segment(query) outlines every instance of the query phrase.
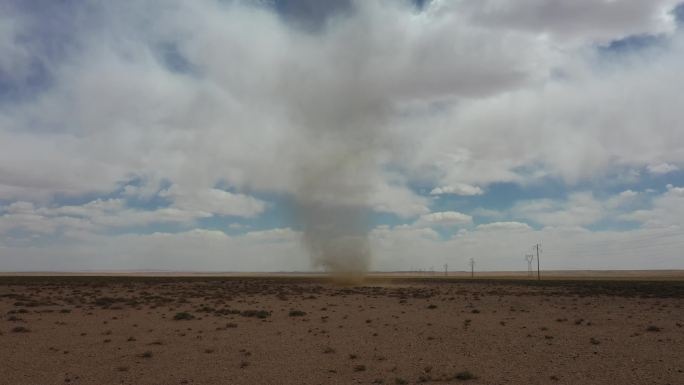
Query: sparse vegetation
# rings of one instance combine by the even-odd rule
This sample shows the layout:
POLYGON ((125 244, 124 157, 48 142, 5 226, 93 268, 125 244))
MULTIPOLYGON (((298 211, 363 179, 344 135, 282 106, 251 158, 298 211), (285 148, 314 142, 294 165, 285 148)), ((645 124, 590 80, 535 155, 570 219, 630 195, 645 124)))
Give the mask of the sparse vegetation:
POLYGON ((260 319, 264 319, 270 316, 271 312, 270 311, 262 310, 246 310, 241 312, 240 311, 240 315, 244 317, 255 317, 260 319))
POLYGON ((476 378, 471 372, 467 371, 462 371, 455 374, 454 379, 461 380, 459 381, 471 380, 476 378))
POLYGON ((180 313, 176 313, 174 317, 174 320, 191 320, 195 318, 193 315, 187 312, 178 312, 180 313))
MULTIPOLYGON (((606 371, 595 372, 597 382, 603 383, 620 369, 615 357, 624 356, 626 347, 639 346, 653 353, 652 368, 658 371, 657 381, 674 384, 680 372, 665 347, 675 346, 683 322, 676 317, 684 306, 679 299, 678 283, 644 285, 650 287, 672 287, 665 290, 670 299, 654 299, 661 295, 636 283, 606 284, 606 292, 586 290, 575 283, 552 282, 532 283, 504 282, 487 286, 486 281, 466 282, 450 277, 449 285, 438 285, 439 276, 405 285, 376 285, 373 276, 364 285, 339 287, 314 279, 297 277, 145 278, 116 277, 58 278, 25 278, 31 285, 0 285, 0 315, 6 320, 0 353, 37 354, 29 358, 42 366, 46 360, 83 360, 84 365, 93 364, 91 349, 103 349, 116 358, 102 369, 119 382, 142 383, 147 379, 145 364, 168 368, 177 383, 208 383, 205 373, 179 373, 178 361, 188 356, 213 364, 229 362, 220 368, 234 377, 269 370, 270 358, 265 359, 264 347, 273 342, 295 349, 310 349, 322 364, 317 374, 302 376, 290 370, 277 379, 287 383, 356 382, 382 384, 505 383, 502 371, 479 372, 496 364, 488 360, 477 367, 468 366, 484 345, 499 337, 516 345, 502 353, 502 359, 510 359, 511 367, 519 368, 523 359, 540 359, 540 350, 555 362, 534 378, 543 383, 571 383, 571 369, 557 363, 555 357, 572 357, 577 368, 599 357, 606 362, 606 371), (432 351, 459 345, 452 343, 458 332, 474 355, 451 364, 432 351), (15 326, 31 327, 30 335, 13 334, 15 326), (540 349, 525 357, 516 354, 531 346, 540 349), (472 372, 455 372, 468 367, 482 378, 471 381, 472 372), (123 311, 111 311, 119 305, 125 306, 137 306, 123 311), (157 338, 163 338, 164 345, 154 346, 157 338), (37 303, 53 303, 49 306, 32 306, 37 303), (225 330, 240 325, 241 331, 225 330), (39 349, 26 348, 39 342, 39 349), (439 308, 440 312, 424 311, 439 308)), ((297 355, 285 355, 280 359, 285 367, 297 367, 297 355)), ((80 383, 75 373, 58 374, 70 378, 72 383, 80 383)), ((603 287, 591 282, 588 287, 603 287)))

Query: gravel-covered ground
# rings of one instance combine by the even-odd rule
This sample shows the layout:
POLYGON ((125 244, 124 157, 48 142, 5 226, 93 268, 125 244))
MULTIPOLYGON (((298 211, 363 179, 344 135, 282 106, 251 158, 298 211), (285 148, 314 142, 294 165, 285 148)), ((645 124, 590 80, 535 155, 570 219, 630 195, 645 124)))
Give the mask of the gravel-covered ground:
POLYGON ((0 384, 354 384, 462 383, 467 384, 684 384, 684 282, 530 281, 386 278, 369 280, 359 286, 339 286, 320 279, 293 278, 71 277, 0 277, 0 384))

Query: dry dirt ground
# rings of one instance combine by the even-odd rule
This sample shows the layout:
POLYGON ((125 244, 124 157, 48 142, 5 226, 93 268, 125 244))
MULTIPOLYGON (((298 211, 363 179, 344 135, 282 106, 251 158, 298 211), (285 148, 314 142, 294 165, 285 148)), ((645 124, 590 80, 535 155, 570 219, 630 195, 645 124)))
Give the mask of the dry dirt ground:
POLYGON ((669 384, 684 385, 684 282, 584 281, 527 281, 440 279, 375 279, 358 286, 338 286, 316 278, 135 277, 0 277, 0 384, 364 384, 669 384))

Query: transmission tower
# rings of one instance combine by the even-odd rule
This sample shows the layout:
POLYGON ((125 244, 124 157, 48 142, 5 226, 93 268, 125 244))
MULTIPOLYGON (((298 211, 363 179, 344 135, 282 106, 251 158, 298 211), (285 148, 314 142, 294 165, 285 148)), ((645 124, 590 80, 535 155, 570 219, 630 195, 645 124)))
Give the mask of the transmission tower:
POLYGON ((474 270, 475 262, 474 258, 470 258, 469 260, 469 264, 471 268, 471 278, 474 278, 474 270))

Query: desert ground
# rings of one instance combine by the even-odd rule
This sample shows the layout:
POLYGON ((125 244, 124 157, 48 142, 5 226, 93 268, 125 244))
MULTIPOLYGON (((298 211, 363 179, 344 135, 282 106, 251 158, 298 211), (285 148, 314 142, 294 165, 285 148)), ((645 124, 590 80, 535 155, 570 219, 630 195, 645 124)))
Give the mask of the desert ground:
POLYGON ((676 276, 665 279, 629 277, 621 279, 553 279, 540 281, 517 279, 393 275, 373 276, 360 283, 343 285, 318 276, 193 276, 0 276, 0 384, 349 384, 684 384, 684 281, 676 276))

